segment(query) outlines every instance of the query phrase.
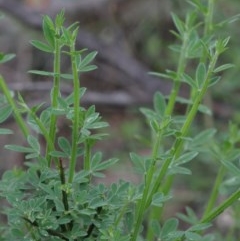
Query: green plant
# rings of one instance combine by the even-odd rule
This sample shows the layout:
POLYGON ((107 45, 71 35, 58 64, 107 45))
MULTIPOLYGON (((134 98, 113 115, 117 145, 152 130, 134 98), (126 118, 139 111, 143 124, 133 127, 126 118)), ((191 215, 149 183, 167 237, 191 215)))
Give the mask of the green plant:
MULTIPOLYGON (((158 240, 171 241, 190 240, 213 241, 217 234, 204 234, 215 218, 229 207, 235 208, 234 204, 240 197, 239 183, 240 169, 237 163, 240 153, 238 146, 240 137, 237 125, 229 124, 229 133, 220 143, 215 137, 216 129, 210 128, 191 136, 191 127, 198 112, 210 113, 209 108, 201 104, 209 87, 213 86, 221 79, 217 75, 222 71, 232 67, 231 63, 217 66, 218 57, 227 49, 229 37, 219 38, 214 35, 213 12, 214 0, 208 0, 208 5, 199 0, 190 0, 195 9, 187 12, 185 22, 172 13, 172 17, 177 30, 172 33, 180 40, 181 44, 170 47, 179 54, 179 62, 176 70, 168 70, 164 73, 151 73, 173 81, 172 91, 167 98, 158 91, 154 96, 153 109, 141 108, 152 132, 151 155, 144 157, 132 152, 130 156, 132 162, 142 177, 142 182, 137 185, 125 181, 121 181, 107 185, 94 183, 94 177, 104 177, 104 171, 117 162, 116 157, 105 161, 101 152, 94 152, 93 146, 106 135, 97 131, 107 126, 93 106, 86 109, 81 104, 81 99, 86 90, 81 84, 80 77, 81 73, 93 70, 97 67, 91 64, 97 52, 86 53, 85 49, 80 51, 75 49, 78 27, 76 23, 64 28, 64 12, 59 13, 54 21, 47 16, 43 16, 43 32, 46 42, 32 41, 33 46, 54 56, 54 68, 52 72, 34 70, 29 73, 52 77, 53 83, 50 107, 45 107, 43 103, 30 108, 19 93, 15 99, 1 76, 0 85, 2 92, 0 100, 0 122, 4 122, 12 113, 27 142, 27 146, 5 145, 8 150, 25 153, 25 169, 19 168, 5 172, 0 183, 0 195, 10 204, 3 210, 8 219, 7 225, 2 227, 1 240, 85 240, 114 240, 119 241, 158 240), (191 170, 187 167, 187 163, 198 158, 199 153, 206 153, 218 162, 219 170, 208 201, 200 219, 191 208, 186 207, 186 214, 180 214, 167 220, 163 219, 163 210, 167 202, 172 199, 173 181, 176 175, 191 174, 191 170), (57 124, 62 116, 70 123, 71 133, 70 140, 58 133, 57 124), (65 80, 72 81, 74 91, 68 96, 62 96, 60 82, 65 80), (71 63, 71 73, 61 73, 61 58, 64 54, 68 56, 71 63), (183 82, 190 87, 190 99, 179 98, 178 93, 183 82), (179 116, 174 114, 174 107, 178 101, 187 105, 185 115, 179 116), (229 197, 217 205, 220 188, 229 197), (179 219, 189 224, 189 228, 182 231, 179 227, 179 219), (196 69, 195 73, 188 73, 187 65, 194 65, 196 69), (41 147, 39 139, 40 135, 46 141, 46 148, 41 147)), ((12 134, 11 130, 1 128, 1 134, 12 134)), ((2 63, 13 56, 2 54, 2 63)))

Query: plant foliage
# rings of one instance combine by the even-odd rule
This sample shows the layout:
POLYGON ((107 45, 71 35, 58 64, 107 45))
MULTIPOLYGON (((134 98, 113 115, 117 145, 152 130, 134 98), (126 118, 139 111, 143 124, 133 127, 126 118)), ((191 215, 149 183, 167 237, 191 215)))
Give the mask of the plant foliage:
MULTIPOLYGON (((231 123, 229 127, 229 135, 220 143, 214 139, 217 131, 212 127, 192 136, 191 127, 199 111, 210 115, 209 109, 202 104, 209 88, 213 88, 220 79, 218 73, 232 67, 232 64, 217 65, 219 57, 227 48, 229 38, 219 38, 215 36, 212 20, 214 1, 208 0, 208 4, 200 0, 190 0, 195 9, 188 11, 185 20, 180 19, 176 14, 171 15, 176 28, 172 32, 180 43, 170 47, 179 55, 179 63, 175 70, 168 70, 164 73, 151 73, 174 82, 170 96, 164 96, 158 91, 153 98, 153 109, 147 108, 140 109, 146 119, 152 134, 151 154, 147 157, 131 152, 129 158, 143 180, 138 184, 122 181, 107 185, 95 183, 95 177, 104 178, 104 172, 117 162, 117 158, 104 159, 102 152, 95 152, 93 148, 95 143, 103 139, 106 134, 99 131, 107 126, 93 105, 85 109, 81 104, 81 100, 86 90, 81 84, 81 73, 92 71, 97 67, 92 63, 97 53, 96 51, 79 50, 75 49, 78 30, 77 23, 64 28, 64 12, 60 12, 53 21, 48 15, 43 17, 43 28, 44 42, 33 40, 32 45, 40 50, 53 55, 54 63, 52 72, 32 70, 28 73, 52 77, 53 84, 50 94, 51 102, 49 107, 44 107, 44 102, 30 108, 19 93, 16 97, 8 88, 2 76, 0 78, 0 123, 4 123, 12 114, 26 141, 26 146, 8 144, 4 146, 11 151, 22 152, 25 156, 25 168, 16 168, 5 172, 0 182, 0 196, 9 203, 2 209, 7 218, 7 224, 1 227, 0 240, 53 241, 61 240, 74 241, 112 240, 121 241, 159 240, 170 241, 208 241, 215 240, 215 233, 205 234, 206 230, 212 225, 213 220, 228 208, 233 207, 240 197, 240 171, 238 162, 240 151, 238 146, 240 138, 238 127, 231 123), (186 213, 164 220, 162 214, 166 203, 175 197, 171 192, 175 175, 191 175, 192 173, 187 164, 195 160, 198 154, 209 153, 218 162, 219 170, 204 212, 200 218, 191 208, 186 207, 186 213), (60 135, 56 126, 60 118, 64 118, 68 121, 71 132, 70 138, 60 135), (67 55, 71 64, 71 73, 61 73, 61 55, 67 55), (72 81, 73 89, 69 96, 64 96, 61 92, 61 81, 72 81), (184 83, 190 86, 190 98, 185 99, 178 97, 179 88, 184 83), (186 105, 186 113, 182 116, 174 115, 174 107, 179 100, 186 105), (229 196, 217 206, 219 190, 229 196), (180 220, 189 224, 189 228, 182 230, 179 224, 180 220), (195 73, 188 72, 188 64, 195 64, 195 73), (46 147, 40 144, 40 136, 46 143, 46 147)), ((0 60, 3 64, 15 56, 1 53, 0 60)), ((12 134, 12 130, 1 128, 0 134, 12 134)))

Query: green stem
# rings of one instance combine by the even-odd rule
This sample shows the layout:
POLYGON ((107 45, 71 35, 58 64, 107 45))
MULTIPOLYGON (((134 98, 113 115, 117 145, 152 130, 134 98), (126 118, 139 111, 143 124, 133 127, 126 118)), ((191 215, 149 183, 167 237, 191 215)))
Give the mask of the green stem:
MULTIPOLYGON (((205 16, 204 31, 204 36, 205 36, 209 35, 212 31, 213 26, 212 21, 213 23, 214 2, 216 0, 209 0, 208 3, 208 10, 205 16)), ((172 175, 168 177, 162 189, 163 193, 166 195, 168 194, 172 185, 174 178, 174 176, 172 175)), ((202 56, 200 61, 204 63, 207 61, 207 57, 208 57, 205 51, 203 51, 202 56)), ((190 122, 186 124, 185 128, 182 129, 183 132, 187 132, 185 131, 188 130, 190 124, 191 124, 190 122)), ((190 105, 189 105, 187 109, 186 114, 191 110, 190 105)), ((163 207, 160 207, 159 210, 159 216, 162 211, 163 207)), ((208 94, 205 90, 204 96, 206 96, 208 94)), ((191 94, 192 96, 196 96, 197 92, 195 94, 191 94)), ((212 121, 208 119, 209 122, 212 123, 212 121)), ((176 156, 180 155, 180 153, 178 154, 177 152, 176 156)), ((209 97, 210 101, 208 102, 211 102, 210 95, 209 97)), ((181 149, 182 148, 179 148, 179 153, 181 149)), ((193 92, 194 92, 194 90, 190 90, 193 92)), ((201 99, 203 98, 202 96, 201 99)), ((196 111, 195 109, 194 112, 196 111)), ((154 213, 156 213, 155 211, 154 213)), ((195 114, 194 115, 195 117, 195 114)))
POLYGON ((181 84, 180 80, 186 66, 186 53, 189 40, 189 34, 186 32, 183 37, 183 42, 179 59, 177 73, 177 80, 174 81, 174 84, 170 94, 168 103, 167 107, 165 111, 165 115, 171 115, 173 111, 179 91, 181 84))
POLYGON ((91 153, 91 146, 89 142, 89 141, 86 140, 85 145, 85 149, 84 147, 85 152, 84 157, 84 170, 89 171, 90 169, 91 153))
POLYGON ((137 240, 139 230, 140 230, 141 225, 142 221, 145 211, 146 204, 148 197, 148 196, 152 182, 155 169, 156 160, 158 156, 159 144, 160 146, 161 139, 162 137, 160 129, 159 132, 158 131, 157 136, 155 144, 153 148, 152 158, 153 162, 146 175, 145 182, 145 184, 142 197, 137 204, 136 210, 137 212, 136 218, 136 222, 134 226, 134 229, 132 234, 131 241, 133 241, 137 240))
MULTIPOLYGON (((65 172, 63 166, 62 161, 63 160, 59 159, 59 173, 62 186, 65 186, 66 184, 65 176, 65 172)), ((68 195, 68 194, 66 190, 62 189, 62 202, 64 206, 64 207, 66 214, 69 210, 68 195)), ((61 226, 64 232, 65 231, 70 231, 72 228, 72 222, 74 221, 71 221, 71 222, 64 225, 63 223, 62 226, 61 226)))
POLYGON ((114 223, 113 227, 119 227, 119 224, 123 217, 126 212, 127 208, 128 208, 129 202, 127 201, 123 206, 120 211, 117 217, 115 222, 114 223))
POLYGON ((38 126, 41 132, 41 134, 42 134, 51 150, 54 150, 54 144, 48 132, 48 131, 37 115, 29 108, 28 109, 27 104, 25 107, 38 126))
POLYGON ((225 172, 225 168, 222 164, 219 170, 216 178, 214 186, 209 199, 203 215, 203 219, 209 214, 214 207, 218 196, 219 190, 219 188, 223 179, 225 172))
MULTIPOLYGON (((183 73, 185 69, 187 60, 186 56, 187 48, 189 41, 189 30, 187 29, 183 36, 183 41, 181 49, 181 51, 178 64, 177 74, 177 78, 174 82, 174 85, 170 94, 167 107, 165 111, 165 116, 171 116, 174 108, 181 84, 180 80, 183 73)), ((143 198, 141 201, 139 212, 137 218, 137 225, 141 225, 141 222, 138 220, 142 220, 144 213, 144 212, 146 205, 145 201, 145 197, 143 194, 143 198)), ((155 143, 153 152, 157 154, 160 147, 162 139, 162 135, 160 132, 158 137, 157 135, 157 142, 155 143)), ((154 214, 157 215, 161 212, 161 209, 153 207, 152 213, 156 213, 154 214)), ((151 177, 150 182, 152 182, 152 178, 155 170, 155 163, 154 166, 150 171, 149 177, 150 176, 151 177)), ((152 240, 153 236, 153 235, 149 228, 147 235, 149 239, 147 240, 152 240)), ((145 190, 147 191, 146 197, 148 194, 150 185, 147 185, 145 190)), ((186 19, 186 25, 188 25, 188 16, 186 19)), ((135 231, 136 229, 141 227, 135 226, 135 231)), ((133 237, 137 237, 136 235, 133 237)))
MULTIPOLYGON (((202 89, 198 90, 198 94, 195 99, 193 104, 189 112, 185 122, 180 132, 181 132, 181 137, 176 140, 172 149, 171 153, 170 158, 166 159, 157 177, 147 202, 146 207, 148 207, 151 203, 153 195, 158 191, 160 185, 167 173, 168 168, 171 163, 179 157, 182 151, 182 147, 184 142, 184 138, 187 134, 190 127, 193 121, 198 110, 198 108, 207 90, 209 83, 209 81, 213 72, 218 56, 218 52, 216 51, 209 65, 209 67, 205 81, 202 89)), ((169 189, 173 180, 173 177, 169 177, 172 180, 167 180, 168 186, 169 189)), ((166 194, 167 193, 167 189, 165 189, 166 194)))
POLYGON ((13 110, 14 117, 22 132, 26 139, 29 134, 29 130, 26 124, 26 123, 22 117, 22 116, 19 111, 15 104, 14 99, 13 99, 9 89, 8 88, 2 76, 0 74, 0 86, 8 102, 13 110))
MULTIPOLYGON (((184 72, 186 66, 187 60, 186 56, 187 48, 189 41, 189 33, 187 29, 183 36, 183 41, 179 58, 177 72, 177 78, 178 79, 174 80, 174 84, 170 94, 167 106, 165 111, 164 116, 171 116, 174 109, 174 108, 181 84, 181 77, 184 72)), ((151 210, 150 216, 152 215, 157 216, 159 217, 161 212, 161 208, 155 207, 151 210)), ((147 236, 149 241, 153 239, 153 234, 149 228, 148 231, 147 236)), ((158 145, 154 145, 158 152, 162 141, 162 136, 161 134, 158 145)), ((188 23, 188 17, 186 20, 186 26, 188 23)))
POLYGON ((202 89, 198 90, 198 94, 195 99, 193 104, 189 112, 186 120, 180 132, 181 132, 181 137, 176 140, 172 149, 171 153, 170 158, 166 159, 156 179, 153 187, 148 199, 146 207, 148 207, 151 203, 152 198, 153 196, 157 191, 161 183, 167 172, 169 165, 180 156, 182 150, 182 146, 184 142, 184 138, 187 134, 190 127, 193 121, 198 110, 198 108, 207 90, 209 83, 212 74, 218 58, 219 53, 216 51, 210 62, 209 67, 204 84, 202 89))
POLYGON ((232 194, 232 195, 216 208, 210 213, 205 215, 206 216, 202 218, 200 222, 203 223, 209 223, 211 222, 218 216, 234 203, 236 201, 240 198, 240 189, 237 190, 237 191, 232 194))
POLYGON ((204 19, 205 19, 204 28, 204 36, 206 36, 210 34, 213 30, 213 18, 214 8, 215 0, 209 0, 208 3, 207 12, 204 19))
MULTIPOLYGON (((58 107, 58 98, 60 95, 60 70, 61 50, 60 41, 58 37, 55 37, 55 43, 54 62, 54 72, 53 87, 51 91, 51 106, 53 109, 58 107)), ((56 134, 57 128, 57 117, 55 114, 51 114, 50 120, 49 135, 53 143, 55 143, 56 134)), ((51 164, 51 157, 49 154, 52 150, 53 152, 52 146, 47 143, 46 152, 46 157, 48 161, 48 166, 52 165, 51 164)), ((59 35, 60 30, 58 29, 56 29, 56 35, 59 35)))
POLYGON ((70 47, 71 56, 71 60, 73 77, 73 82, 74 94, 73 92, 74 98, 74 116, 72 134, 72 146, 70 163, 69 176, 68 182, 71 183, 73 180, 75 170, 77 155, 78 140, 79 132, 79 127, 80 97, 80 82, 77 67, 76 57, 75 48, 75 42, 74 40, 70 47))
MULTIPOLYGON (((204 19, 205 19, 204 26, 204 37, 210 36, 212 34, 213 30, 213 22, 214 4, 215 0, 209 0, 208 3, 207 12, 204 19)), ((203 117, 204 119, 204 123, 205 127, 209 128, 213 127, 214 123, 213 117, 210 115, 205 114, 203 117)), ((203 103, 211 109, 212 106, 212 102, 211 89, 206 95, 204 98, 203 103)), ((203 63, 207 63, 207 55, 205 51, 202 51, 202 56, 200 61, 203 63)))

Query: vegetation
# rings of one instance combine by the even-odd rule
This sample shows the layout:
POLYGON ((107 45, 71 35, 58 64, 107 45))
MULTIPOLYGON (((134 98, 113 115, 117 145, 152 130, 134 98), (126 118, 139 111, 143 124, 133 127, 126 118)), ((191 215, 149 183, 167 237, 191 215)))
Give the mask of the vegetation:
MULTIPOLYGON (((101 129, 107 126, 93 106, 85 109, 81 104, 81 100, 86 90, 81 84, 80 73, 92 71, 97 67, 92 62, 97 53, 74 49, 79 26, 75 23, 68 27, 64 27, 64 12, 59 13, 53 21, 47 16, 43 16, 43 34, 46 42, 35 40, 31 42, 33 46, 54 56, 53 72, 31 70, 31 74, 49 76, 53 78, 53 85, 50 93, 51 99, 50 107, 42 103, 29 108, 19 92, 16 96, 9 90, 3 77, 0 77, 1 99, 0 118, 1 124, 12 114, 26 140, 27 146, 6 144, 7 149, 25 154, 25 168, 17 168, 5 172, 0 183, 0 195, 8 203, 2 212, 7 216, 7 224, 2 224, 0 240, 45 240, 49 241, 66 240, 105 240, 128 241, 154 240, 175 241, 192 240, 196 241, 227 240, 236 240, 239 229, 237 203, 240 196, 239 182, 240 170, 238 161, 240 153, 239 147, 240 133, 236 124, 230 122, 228 134, 219 142, 216 129, 212 128, 195 133, 191 128, 199 112, 211 117, 211 109, 202 103, 206 98, 209 88, 214 88, 219 81, 221 72, 234 66, 230 63, 218 64, 220 55, 225 52, 230 38, 215 36, 215 29, 237 19, 237 16, 217 24, 213 23, 214 0, 203 1, 199 0, 191 0, 192 10, 188 11, 184 20, 172 13, 175 30, 171 31, 179 43, 170 47, 178 55, 178 63, 175 69, 160 73, 150 73, 173 82, 170 96, 164 96, 158 91, 153 98, 153 109, 140 108, 152 133, 150 156, 142 156, 132 152, 130 156, 132 163, 141 177, 141 183, 135 184, 123 180, 107 185, 95 183, 95 177, 104 178, 104 172, 118 161, 117 157, 105 160, 101 152, 95 152, 93 148, 97 141, 101 141, 106 134, 101 129), (200 215, 196 213, 190 207, 186 207, 186 213, 180 213, 168 219, 164 218, 163 212, 166 205, 174 199, 173 184, 175 177, 192 174, 189 163, 199 161, 199 155, 217 164, 215 182, 209 185, 209 196, 200 215), (229 208, 237 212, 232 217, 233 226, 225 236, 211 227, 215 219, 229 208), (58 121, 64 117, 68 122, 71 133, 70 139, 60 135, 57 127, 58 121), (73 85, 72 93, 66 97, 61 93, 61 81, 72 81, 73 85), (71 63, 71 73, 62 73, 61 68, 61 58, 65 54, 71 63), (179 91, 182 84, 189 85, 190 93, 188 100, 179 96, 179 91), (174 108, 179 101, 186 106, 185 113, 181 116, 174 114, 174 108), (41 137, 46 143, 46 147, 39 143, 41 137), (223 194, 227 197, 219 203, 219 198, 223 194), (182 228, 183 221, 188 224, 182 228), (188 69, 196 69, 194 73, 188 69)), ((14 55, 2 54, 1 59, 2 63, 11 59, 14 55)), ((14 134, 10 129, 0 128, 1 134, 14 134)))

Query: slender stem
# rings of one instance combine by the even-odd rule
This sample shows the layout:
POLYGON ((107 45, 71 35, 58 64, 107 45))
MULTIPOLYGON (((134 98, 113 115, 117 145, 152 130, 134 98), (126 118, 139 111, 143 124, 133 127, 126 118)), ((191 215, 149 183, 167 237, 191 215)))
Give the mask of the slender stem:
MULTIPOLYGON (((167 107, 165 111, 165 116, 170 116, 172 113, 174 108, 181 84, 180 80, 186 66, 186 60, 187 60, 186 56, 187 48, 189 40, 189 33, 186 29, 186 31, 183 36, 183 41, 181 49, 181 51, 178 64, 177 74, 177 78, 174 82, 174 84, 172 90, 170 94, 168 103, 167 107)), ((154 161, 154 165, 148 172, 147 181, 149 181, 150 182, 146 184, 141 202, 137 216, 137 225, 136 223, 134 232, 138 232, 140 227, 146 205, 146 198, 149 193, 149 188, 151 187, 150 183, 152 182, 152 178, 154 174, 156 161, 155 163, 154 161)), ((161 144, 162 138, 162 134, 160 131, 157 135, 156 141, 153 150, 152 159, 155 160, 157 157, 159 149, 161 144)), ((147 240, 150 240, 154 237, 151 233, 150 228, 147 235, 149 239, 147 240)), ((159 208, 153 208, 152 213, 159 213, 159 208)), ((133 237, 133 239, 137 237, 136 233, 133 237)))
POLYGON ((206 207, 204 211, 203 218, 201 219, 204 219, 211 211, 214 207, 217 199, 219 190, 219 186, 221 185, 222 180, 225 173, 225 168, 222 164, 219 170, 215 181, 214 186, 212 190, 211 195, 209 199, 206 207))
POLYGON ((229 207, 236 201, 240 198, 240 189, 237 190, 237 191, 232 194, 232 195, 216 208, 211 212, 210 213, 205 215, 206 216, 202 218, 200 222, 203 223, 208 223, 212 221, 223 212, 229 207))
MULTIPOLYGON (((214 5, 214 1, 216 0, 209 0, 208 3, 207 13, 206 14, 204 20, 205 18, 204 29, 204 34, 202 35, 206 36, 208 35, 212 32, 213 26, 213 19, 214 5)), ((172 175, 168 177, 162 189, 162 190, 165 195, 169 193, 171 187, 174 179, 174 176, 172 175)), ((208 57, 205 51, 203 51, 202 56, 200 61, 204 63, 207 62, 207 57, 208 57)), ((182 130, 182 132, 184 132, 187 134, 186 132, 188 129, 191 123, 189 121, 182 130)), ((204 91, 205 92, 202 96, 201 99, 202 99, 204 95, 204 101, 208 92, 204 91)), ((191 110, 190 106, 190 104, 187 109, 186 116, 187 114, 191 110)), ((209 103, 211 103, 211 98, 212 97, 208 96, 209 103)), ((194 95, 192 92, 192 96, 196 96, 198 94, 197 91, 194 95)), ((208 119, 208 123, 212 123, 212 121, 208 119)), ((183 148, 179 148, 179 153, 180 151, 183 148)), ((163 207, 158 208, 161 210, 162 212, 162 209, 163 207)), ((180 155, 180 153, 178 154, 177 152, 176 156, 180 155)), ((194 90, 190 90, 193 92, 193 91, 196 92, 194 90)), ((196 110, 195 108, 194 113, 196 110)))
POLYGON ((17 107, 13 99, 9 89, 8 88, 2 76, 0 74, 0 87, 2 90, 8 102, 13 110, 13 112, 15 119, 21 130, 26 139, 29 134, 29 130, 27 126, 25 121, 24 120, 17 107))
POLYGON ((131 241, 133 241, 137 240, 138 233, 140 229, 142 221, 145 211, 146 204, 148 196, 152 182, 155 169, 156 160, 158 156, 159 144, 160 146, 161 138, 161 131, 159 130, 158 134, 157 132, 157 136, 153 149, 152 158, 153 162, 147 173, 146 172, 145 184, 142 197, 137 204, 137 209, 136 207, 137 213, 136 217, 136 222, 134 226, 134 229, 132 234, 131 241))
POLYGON ((91 146, 89 142, 90 141, 86 141, 85 144, 85 146, 84 150, 85 148, 84 161, 84 170, 89 171, 90 169, 91 152, 91 146))
POLYGON ((193 104, 189 112, 185 122, 181 130, 181 137, 176 140, 172 149, 171 152, 170 158, 166 159, 156 179, 152 190, 149 196, 146 207, 148 207, 151 203, 152 198, 153 196, 157 191, 161 183, 167 172, 169 165, 180 156, 182 149, 182 147, 184 142, 184 138, 187 134, 190 127, 193 121, 198 110, 198 108, 207 90, 209 83, 212 74, 218 58, 219 53, 216 51, 210 62, 209 67, 204 84, 202 89, 198 90, 198 94, 195 99, 193 104))
POLYGON ((118 214, 118 215, 115 222, 114 223, 113 227, 118 227, 120 222, 121 221, 123 217, 126 212, 127 208, 129 204, 128 200, 122 207, 118 214))
POLYGON ((208 6, 207 8, 208 10, 205 16, 204 31, 204 36, 206 36, 212 32, 213 30, 213 18, 214 8, 215 0, 208 0, 208 6))
MULTIPOLYGON (((48 131, 42 122, 39 118, 31 109, 27 107, 27 106, 26 104, 26 108, 28 112, 34 120, 38 126, 41 132, 41 133, 45 139, 46 141, 47 144, 48 142, 49 149, 54 150, 54 144, 48 132, 48 131)), ((53 159, 56 160, 56 158, 53 159)))
POLYGON ((72 71, 73 75, 74 101, 74 116, 72 134, 72 146, 70 163, 69 176, 68 182, 71 183, 73 179, 74 176, 76 163, 77 155, 78 138, 79 134, 79 122, 80 102, 80 82, 77 67, 76 57, 75 48, 75 42, 74 40, 70 47, 71 57, 72 71))
MULTIPOLYGON (((183 36, 183 40, 181 48, 181 50, 178 63, 177 74, 177 78, 174 82, 174 84, 170 94, 169 99, 166 110, 165 111, 164 116, 171 116, 174 109, 174 108, 181 84, 181 80, 180 82, 181 77, 184 72, 187 62, 186 54, 189 41, 189 33, 187 29, 183 36)), ((162 207, 154 207, 151 211, 150 216, 155 217, 160 217, 162 211, 162 207)), ((147 239, 149 241, 153 240, 154 236, 153 232, 149 229, 148 228, 147 239)), ((162 135, 161 135, 158 146, 154 145, 158 150, 160 146, 162 141, 162 135)), ((186 25, 187 23, 187 18, 186 20, 186 25)), ((151 220, 153 219, 148 219, 151 220)))
MULTIPOLYGON (((61 52, 60 39, 56 36, 55 39, 55 43, 54 62, 54 74, 53 87, 51 91, 51 107, 54 108, 52 109, 57 108, 58 102, 58 98, 60 95, 60 68, 61 52)), ((50 121, 49 135, 53 143, 55 143, 56 134, 57 128, 57 117, 55 114, 51 114, 50 121)), ((48 161, 48 166, 52 165, 51 164, 51 157, 49 154, 53 149, 52 150, 52 146, 47 143, 46 152, 46 157, 48 161)), ((56 35, 58 35, 59 35, 60 30, 58 29, 56 29, 56 35)))
MULTIPOLYGON (((63 166, 61 158, 59 161, 59 172, 61 183, 64 187, 65 184, 66 186, 65 173, 63 166)), ((66 190, 62 189, 62 202, 64 206, 65 211, 67 212, 69 211, 68 194, 66 190)), ((72 221, 64 225, 63 223, 62 226, 61 226, 64 231, 70 231, 72 229, 73 221, 72 221)))
POLYGON ((177 80, 174 81, 174 85, 172 89, 170 94, 168 104, 165 113, 167 115, 171 115, 173 111, 179 91, 181 85, 181 81, 180 80, 186 66, 186 53, 189 40, 189 33, 185 32, 183 37, 183 41, 181 49, 181 51, 178 64, 177 75, 177 80))
MULTIPOLYGON (((212 34, 213 30, 213 22, 214 4, 215 0, 208 0, 208 2, 207 13, 205 14, 204 31, 204 37, 206 37, 212 34)), ((214 125, 214 121, 212 116, 210 115, 206 115, 206 114, 203 116, 204 120, 204 125, 209 128, 213 126, 214 125)), ((203 103, 211 109, 212 105, 212 101, 211 90, 208 92, 207 92, 204 98, 203 103)), ((202 51, 202 56, 200 61, 203 63, 207 63, 207 55, 205 51, 202 51)))

